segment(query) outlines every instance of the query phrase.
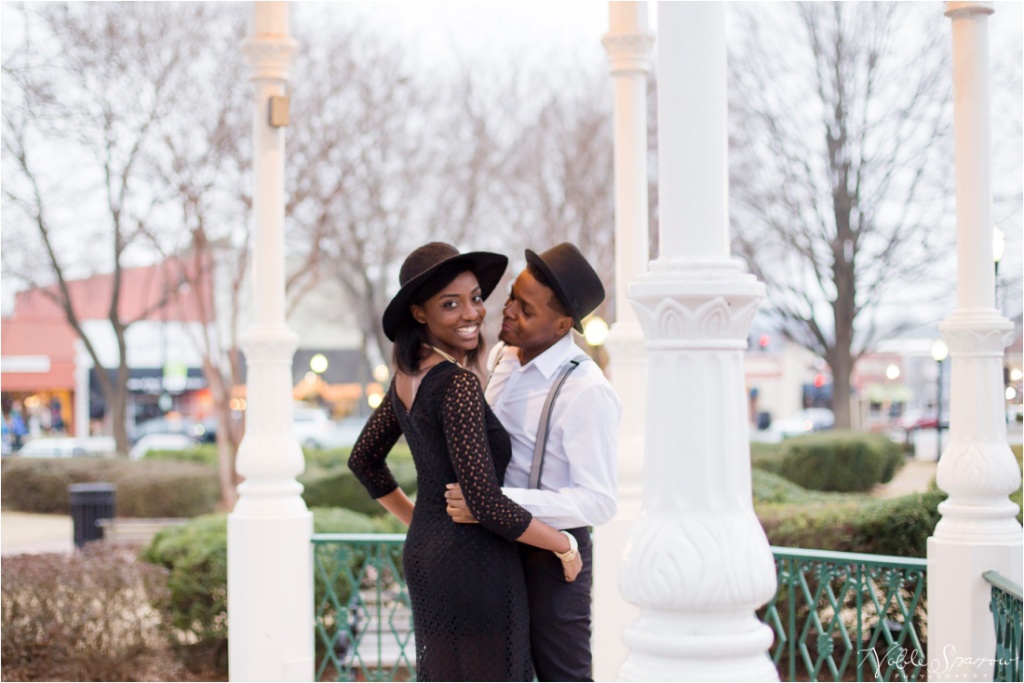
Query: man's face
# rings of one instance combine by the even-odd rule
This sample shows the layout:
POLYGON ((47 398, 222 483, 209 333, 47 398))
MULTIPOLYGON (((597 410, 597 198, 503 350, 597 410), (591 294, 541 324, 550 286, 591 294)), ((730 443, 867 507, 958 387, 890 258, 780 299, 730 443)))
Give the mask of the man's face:
POLYGON ((569 332, 573 324, 573 319, 554 310, 549 303, 555 295, 551 289, 538 282, 528 271, 523 270, 513 284, 511 292, 503 310, 503 319, 499 339, 509 345, 520 347, 520 361, 525 364, 547 349, 569 332))

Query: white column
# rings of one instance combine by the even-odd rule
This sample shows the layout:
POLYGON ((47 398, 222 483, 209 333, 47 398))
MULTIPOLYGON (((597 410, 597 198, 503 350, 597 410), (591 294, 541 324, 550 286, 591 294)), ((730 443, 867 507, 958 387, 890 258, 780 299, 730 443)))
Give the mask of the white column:
POLYGON ((755 617, 755 610, 773 596, 776 585, 775 567, 767 539, 753 511, 743 356, 749 327, 765 288, 729 256, 727 201, 727 138, 725 10, 721 3, 660 3, 658 47, 660 230, 661 255, 628 291, 647 340, 649 359, 646 442, 642 513, 629 538, 620 587, 625 598, 640 607, 641 617, 625 631, 630 652, 619 674, 622 680, 778 680, 777 671, 766 653, 772 642, 772 631, 755 617))
POLYGON ((938 508, 942 516, 928 544, 928 608, 929 678, 933 680, 991 680, 995 647, 993 619, 989 609, 990 590, 981 573, 994 569, 1020 584, 1022 577, 1022 528, 1015 518, 1018 507, 1007 498, 1020 484, 1021 474, 1007 442, 1002 379, 1002 354, 1012 332, 1012 324, 996 310, 991 216, 989 79, 987 21, 993 10, 991 3, 946 2, 946 14, 952 20, 957 220, 958 307, 941 326, 952 361, 950 440, 942 454, 937 474, 938 486, 950 495, 938 508))
POLYGON ((243 342, 248 367, 246 432, 239 449, 237 468, 246 481, 239 487, 240 498, 228 519, 229 671, 231 681, 308 681, 314 678, 312 532, 312 517, 300 495, 302 488, 295 478, 303 469, 303 454, 292 432, 291 362, 299 338, 284 325, 284 128, 270 125, 268 111, 271 96, 285 96, 290 67, 297 45, 289 36, 287 2, 254 2, 249 35, 242 44, 254 86, 254 148, 253 323, 243 342))
POLYGON ((647 170, 647 79, 650 72, 654 35, 647 25, 647 2, 609 2, 609 32, 601 39, 608 53, 614 91, 616 320, 606 342, 610 357, 609 377, 623 404, 618 453, 618 513, 613 520, 595 529, 593 609, 594 617, 593 647, 595 680, 613 680, 628 653, 622 638, 625 627, 640 615, 636 607, 626 602, 619 590, 622 551, 640 511, 642 489, 644 425, 647 384, 647 356, 642 329, 627 297, 627 286, 646 270, 649 257, 648 175, 647 170))
POLYGON ((81 339, 75 338, 74 345, 75 368, 74 372, 75 380, 75 389, 73 413, 74 417, 74 435, 79 438, 90 436, 90 394, 89 375, 93 362, 81 339))

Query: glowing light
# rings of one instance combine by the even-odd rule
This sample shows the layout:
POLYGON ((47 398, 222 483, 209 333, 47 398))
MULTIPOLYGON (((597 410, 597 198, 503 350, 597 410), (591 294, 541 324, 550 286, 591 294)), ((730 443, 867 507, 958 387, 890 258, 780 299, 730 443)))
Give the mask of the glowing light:
POLYGON ((317 381, 318 375, 314 372, 311 371, 306 373, 303 380, 307 383, 313 384, 317 381))
POLYGON ((603 345, 608 335, 609 329, 608 324, 599 316, 594 315, 584 325, 584 337, 586 341, 590 346, 595 347, 603 345))
POLYGON ((1017 395, 1016 390, 1012 387, 1006 387, 1005 393, 1005 397, 1007 401, 1011 401, 1015 399, 1017 395))
POLYGON ((1024 378, 1024 374, 1021 370, 1017 368, 1013 368, 1010 372, 1010 377, 1011 381, 1016 382, 1020 381, 1024 378))
POLYGON ((886 377, 890 380, 894 380, 898 378, 901 374, 900 370, 898 366, 894 364, 890 364, 886 370, 886 377))
POLYGON ((1005 234, 998 228, 994 228, 993 233, 993 258, 995 263, 999 263, 1004 255, 1005 249, 1005 234))
POLYGON ((941 362, 948 356, 949 350, 947 345, 943 339, 937 339, 932 343, 931 352, 932 358, 938 362, 941 362))
POLYGON ((383 394, 376 392, 372 392, 367 397, 367 402, 370 408, 375 409, 380 405, 383 399, 383 394))
POLYGON ((380 383, 383 383, 387 381, 390 375, 390 371, 387 365, 383 364, 379 364, 374 368, 372 373, 375 380, 380 383))
POLYGON ((816 374, 813 383, 816 388, 822 388, 826 382, 826 377, 822 374, 816 374))
POLYGON ((320 374, 326 371, 328 367, 328 360, 323 354, 317 353, 310 359, 310 369, 315 373, 320 374))
POLYGON ((766 334, 764 334, 759 337, 758 342, 760 348, 765 349, 769 346, 770 342, 770 337, 766 334))

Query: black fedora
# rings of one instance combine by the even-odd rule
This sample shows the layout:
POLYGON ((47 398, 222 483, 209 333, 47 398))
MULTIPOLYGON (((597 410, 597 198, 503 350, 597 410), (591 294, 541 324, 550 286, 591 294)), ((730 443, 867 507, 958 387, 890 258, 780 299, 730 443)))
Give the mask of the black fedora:
POLYGON ((472 271, 478 280, 482 296, 485 300, 498 284, 507 267, 508 259, 505 255, 487 252, 473 252, 461 253, 449 243, 432 242, 418 248, 407 256, 401 267, 399 275, 400 289, 387 306, 382 319, 383 331, 389 340, 394 341, 396 333, 403 320, 411 319, 409 308, 417 292, 436 275, 450 274, 453 279, 459 272, 472 271))
POLYGON ((575 245, 565 242, 538 254, 529 249, 525 250, 526 260, 543 274, 558 298, 574 319, 574 327, 578 332, 583 333, 582 319, 594 311, 605 300, 605 290, 597 273, 575 245))

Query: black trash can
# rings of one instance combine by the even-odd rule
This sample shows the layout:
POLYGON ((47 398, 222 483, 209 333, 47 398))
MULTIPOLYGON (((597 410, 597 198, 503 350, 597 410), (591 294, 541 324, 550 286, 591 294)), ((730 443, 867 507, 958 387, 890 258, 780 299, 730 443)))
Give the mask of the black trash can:
POLYGON ((85 483, 69 485, 70 513, 73 521, 74 543, 77 548, 81 548, 88 542, 103 538, 103 528, 96 523, 101 519, 113 519, 115 515, 115 502, 116 484, 98 482, 100 483, 85 483))

